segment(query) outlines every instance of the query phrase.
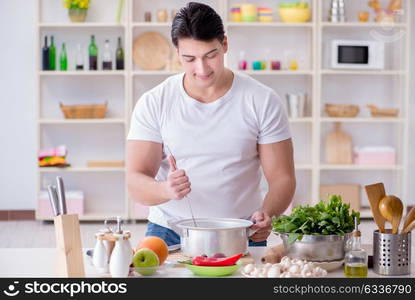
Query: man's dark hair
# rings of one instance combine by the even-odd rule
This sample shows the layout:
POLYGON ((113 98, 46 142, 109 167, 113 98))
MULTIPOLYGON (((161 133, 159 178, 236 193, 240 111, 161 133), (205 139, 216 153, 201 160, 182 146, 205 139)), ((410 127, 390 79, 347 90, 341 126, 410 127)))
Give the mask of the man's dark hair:
POLYGON ((189 2, 185 7, 181 8, 174 18, 172 25, 171 36, 173 44, 177 47, 178 45, 178 40, 182 38, 190 38, 202 41, 210 41, 217 39, 222 43, 224 39, 224 30, 223 23, 219 15, 209 6, 201 3, 193 2, 189 2))

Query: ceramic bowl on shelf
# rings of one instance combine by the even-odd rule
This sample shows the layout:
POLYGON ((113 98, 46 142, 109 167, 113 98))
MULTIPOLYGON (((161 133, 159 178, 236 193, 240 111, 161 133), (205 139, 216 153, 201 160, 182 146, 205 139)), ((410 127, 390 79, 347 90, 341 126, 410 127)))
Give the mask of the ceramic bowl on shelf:
POLYGON ((287 23, 304 23, 309 21, 311 16, 311 9, 308 7, 279 7, 278 11, 282 22, 287 23))

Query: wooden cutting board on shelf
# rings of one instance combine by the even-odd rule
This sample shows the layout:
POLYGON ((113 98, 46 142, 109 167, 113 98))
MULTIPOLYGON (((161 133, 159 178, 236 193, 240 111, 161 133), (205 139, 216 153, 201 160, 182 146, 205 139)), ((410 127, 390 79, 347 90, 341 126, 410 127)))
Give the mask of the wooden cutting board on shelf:
POLYGON ((144 70, 159 70, 164 69, 166 65, 171 54, 170 46, 168 40, 164 36, 157 32, 146 32, 136 38, 133 43, 133 60, 135 64, 144 70))
POLYGON ((333 132, 329 133, 326 139, 326 162, 329 164, 352 164, 353 159, 352 158, 352 137, 345 132, 341 130, 341 125, 338 121, 335 124, 335 129, 333 132))

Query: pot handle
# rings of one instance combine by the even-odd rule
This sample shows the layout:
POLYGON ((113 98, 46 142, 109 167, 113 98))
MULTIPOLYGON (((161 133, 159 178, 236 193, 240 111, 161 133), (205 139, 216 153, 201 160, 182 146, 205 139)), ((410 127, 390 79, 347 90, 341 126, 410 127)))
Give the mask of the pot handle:
POLYGON ((180 235, 180 237, 183 237, 181 228, 178 227, 177 224, 180 220, 168 220, 167 223, 171 229, 180 235))

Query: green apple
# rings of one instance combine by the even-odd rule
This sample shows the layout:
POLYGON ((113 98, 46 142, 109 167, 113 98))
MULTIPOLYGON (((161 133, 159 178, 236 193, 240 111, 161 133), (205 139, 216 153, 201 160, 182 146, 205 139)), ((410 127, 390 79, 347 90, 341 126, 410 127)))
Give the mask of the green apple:
POLYGON ((151 275, 156 272, 156 267, 159 266, 159 259, 157 254, 152 250, 148 248, 142 248, 138 250, 134 253, 133 260, 133 264, 136 269, 136 271, 142 275, 151 275))

